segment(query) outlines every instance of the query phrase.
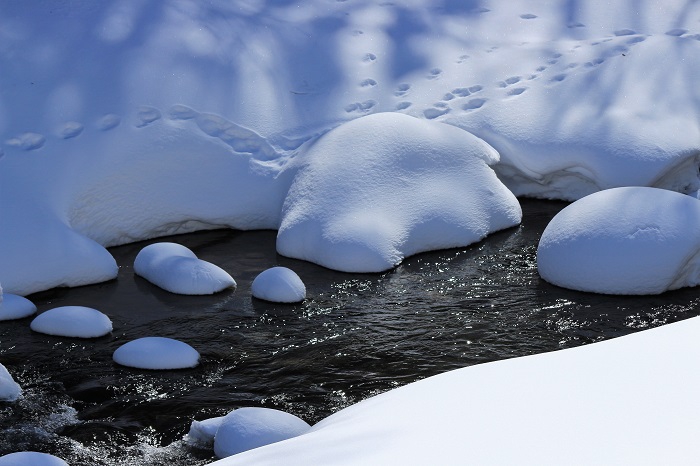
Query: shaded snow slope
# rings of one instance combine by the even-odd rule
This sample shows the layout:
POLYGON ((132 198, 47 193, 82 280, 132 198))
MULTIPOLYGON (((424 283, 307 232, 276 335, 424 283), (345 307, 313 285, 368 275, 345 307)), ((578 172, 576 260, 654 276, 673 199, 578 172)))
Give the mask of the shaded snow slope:
POLYGON ((700 404, 695 395, 700 386, 700 375, 687 369, 687 361, 700 357, 697 335, 700 331, 700 319, 694 318, 620 338, 577 348, 474 366, 431 377, 374 397, 342 410, 318 423, 306 434, 291 440, 253 450, 213 463, 217 466, 255 466, 279 464, 280 457, 287 466, 317 464, 332 466, 367 464, 395 465, 454 464, 502 465, 581 464, 692 464, 700 453, 696 438, 700 430, 697 420, 700 404))

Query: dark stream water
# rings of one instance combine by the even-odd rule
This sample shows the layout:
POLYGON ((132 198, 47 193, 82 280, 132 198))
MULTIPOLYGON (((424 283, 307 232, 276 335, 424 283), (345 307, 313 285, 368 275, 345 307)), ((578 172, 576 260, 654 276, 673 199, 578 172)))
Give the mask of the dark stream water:
POLYGON ((472 247, 422 254, 409 259, 396 269, 382 274, 343 274, 275 254, 275 231, 208 231, 111 248, 121 268, 117 281, 72 289, 56 289, 30 296, 41 312, 57 306, 76 305, 94 307, 109 315, 115 325, 112 335, 90 341, 35 334, 28 328, 32 318, 0 323, 0 359, 24 390, 24 397, 16 403, 0 403, 0 455, 23 450, 42 451, 60 456, 73 465, 199 465, 214 461, 212 452, 181 441, 192 420, 218 416, 242 406, 263 406, 285 410, 313 423, 348 405, 398 386, 452 369, 501 359, 567 348, 625 334, 698 315, 700 299, 697 289, 685 289, 653 297, 614 297, 575 292, 551 286, 540 279, 536 269, 536 246, 544 227, 565 203, 523 200, 524 220, 520 227, 497 233, 472 247), (176 241, 190 248, 202 259, 216 263, 236 278, 238 289, 204 297, 187 297, 168 293, 132 274, 133 259, 143 246, 156 241, 176 241), (146 371, 119 367, 112 362, 112 352, 124 342, 144 336, 165 336, 180 339, 195 347, 202 355, 200 367, 181 371, 146 371), (260 271, 278 264, 292 268, 306 282, 308 300, 298 305, 270 304, 250 298, 250 283, 260 271))

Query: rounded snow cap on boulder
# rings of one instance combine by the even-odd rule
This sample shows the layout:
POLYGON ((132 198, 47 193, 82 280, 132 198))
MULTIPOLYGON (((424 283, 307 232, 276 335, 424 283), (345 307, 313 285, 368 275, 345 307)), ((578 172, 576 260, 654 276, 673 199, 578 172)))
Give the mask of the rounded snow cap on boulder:
POLYGON ((252 295, 256 298, 272 302, 287 303, 294 303, 302 301, 306 298, 306 289, 302 280, 295 272, 288 268, 284 267, 273 267, 262 272, 253 280, 251 287, 252 295))
POLYGON ((0 457, 0 466, 68 466, 68 463, 57 457, 49 454, 37 452, 28 452, 19 452, 13 453, 0 457))
POLYGON ((7 320, 21 319, 29 316, 35 313, 37 310, 36 306, 29 300, 19 295, 5 293, 5 294, 1 296, 0 303, 0 321, 7 320))
POLYGON ((217 432, 225 416, 221 416, 219 417, 211 418, 200 421, 193 420, 190 426, 189 432, 185 435, 184 440, 191 444, 210 447, 212 446, 217 432))
POLYGON ((289 413, 269 408, 250 407, 235 410, 225 416, 218 429, 214 441, 214 451, 217 457, 223 458, 252 449, 298 436, 307 432, 311 428, 305 421, 289 413))
POLYGON ((51 309, 39 315, 31 322, 30 327, 33 331, 50 335, 80 338, 95 338, 104 336, 112 331, 112 322, 106 315, 96 309, 80 306, 64 306, 51 309))
POLYGON ((189 295, 202 295, 213 294, 228 288, 237 286, 235 280, 225 271, 212 263, 199 259, 189 248, 176 243, 163 242, 152 244, 143 248, 138 254, 134 263, 134 272, 161 288, 173 293, 189 295))
POLYGON ((21 395, 22 391, 20 386, 14 380, 7 369, 0 363, 0 401, 14 401, 18 399, 21 395))
POLYGON ((572 203, 555 216, 542 234, 537 253, 538 271, 543 279, 558 286, 588 292, 635 295, 656 294, 669 290, 700 284, 700 236, 692 232, 700 231, 700 201, 689 196, 657 188, 643 187, 623 187, 597 192, 572 203))
POLYGON ((113 360, 118 364, 129 367, 153 370, 166 370, 192 368, 198 365, 200 356, 198 352, 189 345, 181 341, 164 337, 144 337, 126 343, 119 347, 113 354, 113 360))

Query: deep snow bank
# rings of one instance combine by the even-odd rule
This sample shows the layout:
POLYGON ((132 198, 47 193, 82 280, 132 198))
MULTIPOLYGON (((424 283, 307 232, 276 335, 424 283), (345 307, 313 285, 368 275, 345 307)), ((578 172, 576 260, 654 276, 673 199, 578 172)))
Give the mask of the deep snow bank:
POLYGON ((350 272, 377 272, 393 268, 406 257, 424 251, 468 245, 480 240, 490 233, 516 225, 520 222, 522 213, 517 199, 502 184, 488 165, 498 162, 498 154, 483 141, 462 130, 441 123, 425 121, 395 113, 383 113, 350 121, 322 136, 306 153, 285 201, 277 241, 277 249, 283 255, 306 260, 334 269, 350 272))
POLYGON ((554 217, 542 234, 537 253, 538 270, 543 279, 560 286, 585 291, 614 294, 657 294, 669 290, 700 284, 700 238, 697 234, 700 229, 700 201, 692 197, 661 189, 640 187, 627 187, 607 190, 590 195, 566 207, 554 217))

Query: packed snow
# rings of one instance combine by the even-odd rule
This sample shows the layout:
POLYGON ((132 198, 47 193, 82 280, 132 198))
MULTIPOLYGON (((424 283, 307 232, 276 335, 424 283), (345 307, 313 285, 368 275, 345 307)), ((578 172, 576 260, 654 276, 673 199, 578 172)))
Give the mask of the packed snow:
POLYGON ((214 451, 217 457, 223 458, 253 449, 299 436, 307 432, 311 428, 305 421, 289 413, 269 408, 247 407, 234 410, 225 416, 216 432, 214 443, 214 451))
POLYGON ((177 243, 160 242, 144 247, 135 258, 134 265, 135 273, 164 289, 173 293, 192 295, 214 294, 228 288, 235 287, 237 282, 225 271, 212 263, 199 259, 191 250, 177 243))
POLYGON ((196 350, 186 343, 171 338, 161 337, 145 337, 130 341, 117 348, 113 354, 113 361, 121 365, 134 368, 154 370, 167 370, 193 368, 199 364, 200 355, 196 350))
POLYGON ((14 401, 18 399, 22 394, 22 390, 19 384, 15 382, 13 378, 7 369, 0 363, 0 401, 14 401))
POLYGON ((441 123, 422 120, 397 113, 382 113, 352 120, 325 134, 308 149, 285 201, 277 241, 277 249, 283 255, 313 262, 329 268, 349 272, 378 272, 393 268, 406 257, 424 251, 469 245, 480 240, 490 233, 520 224, 522 213, 517 199, 498 179, 489 165, 498 163, 498 154, 485 142, 460 129, 441 123))
POLYGON ((50 335, 80 338, 96 338, 104 336, 113 331, 112 323, 108 316, 96 309, 82 306, 63 306, 48 310, 39 315, 31 322, 30 326, 33 331, 50 335))
POLYGON ((49 454, 38 452, 16 452, 18 453, 13 453, 0 457, 0 466, 68 466, 68 463, 57 457, 49 454))
POLYGON ((644 187, 623 187, 594 193, 567 206, 553 218, 543 233, 537 251, 538 272, 545 280, 563 287, 584 291, 613 294, 657 294, 669 290, 700 284, 700 237, 692 232, 700 232, 700 201, 689 196, 661 189, 644 187))
POLYGON ((302 301, 306 298, 306 288, 300 277, 291 269, 284 267, 273 267, 262 272, 256 276, 251 285, 251 290, 253 297, 267 301, 283 303, 294 303, 302 301))
POLYGON ((3 293, 0 298, 0 321, 20 319, 33 315, 37 310, 36 306, 29 300, 21 296, 8 293, 3 293))

